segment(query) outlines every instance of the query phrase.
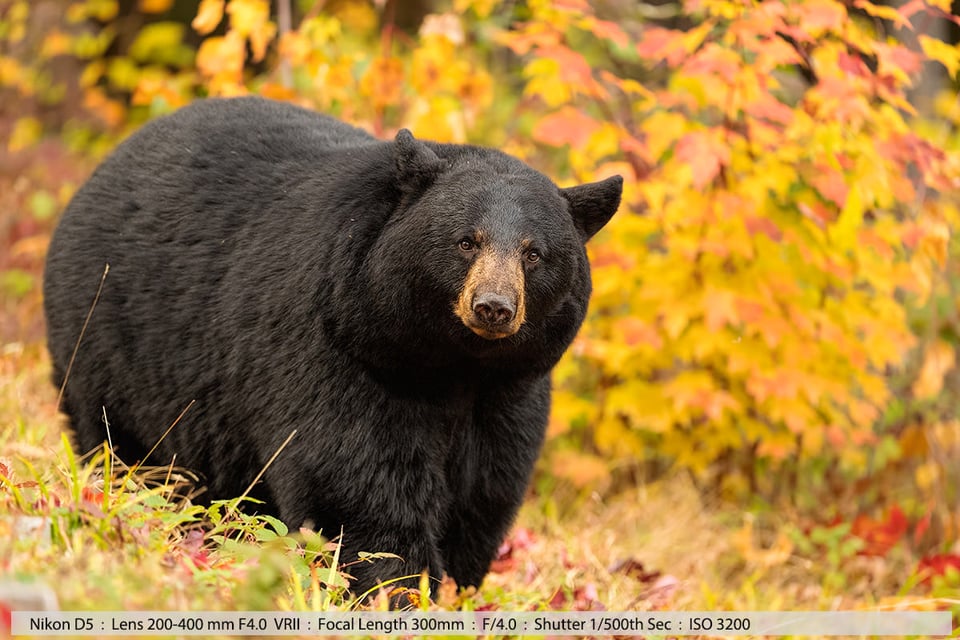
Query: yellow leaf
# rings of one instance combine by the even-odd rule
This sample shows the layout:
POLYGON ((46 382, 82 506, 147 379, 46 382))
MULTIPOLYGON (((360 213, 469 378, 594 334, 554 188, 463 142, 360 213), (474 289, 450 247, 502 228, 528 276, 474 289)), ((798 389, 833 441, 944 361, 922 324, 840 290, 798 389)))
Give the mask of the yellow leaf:
POLYGON ((12 152, 16 152, 26 148, 32 145, 38 141, 42 133, 42 125, 39 120, 33 117, 27 116, 16 119, 7 146, 8 151, 12 152))
POLYGON ((155 62, 177 48, 183 41, 186 29, 184 25, 171 21, 155 22, 145 26, 140 30, 129 48, 129 57, 139 62, 155 62))
POLYGON ((927 345, 921 370, 912 388, 914 396, 919 399, 931 398, 939 393, 942 389, 945 375, 955 366, 955 352, 953 347, 949 342, 942 340, 937 340, 927 345))
POLYGON ((744 525, 733 537, 733 544, 748 563, 765 568, 772 568, 782 565, 788 561, 791 557, 794 546, 787 534, 782 529, 778 534, 777 538, 771 546, 767 548, 758 545, 754 535, 754 518, 752 514, 746 513, 744 525))
POLYGON ((222 20, 224 11, 224 0, 201 0, 197 14, 190 25, 201 35, 205 35, 213 31, 219 25, 222 20))
POLYGON ((436 95, 429 99, 419 97, 412 106, 409 114, 412 130, 416 131, 418 136, 440 142, 462 143, 466 141, 466 129, 463 114, 459 102, 450 96, 436 95))
POLYGON ((651 161, 656 162, 671 148, 676 144, 677 140, 688 130, 688 120, 681 114, 669 111, 659 111, 646 118, 640 127, 644 135, 645 145, 651 161))
MULTIPOLYGON (((890 21, 899 27, 912 29, 911 23, 898 9, 894 7, 875 4, 867 0, 855 0, 854 5, 869 15, 875 17, 890 21)), ((949 13, 949 8, 946 12, 949 13)))
POLYGON ((956 77, 957 72, 960 67, 960 50, 957 46, 951 45, 938 39, 921 34, 918 39, 924 52, 928 57, 941 63, 947 70, 951 78, 956 77))
POLYGON ((530 62, 524 69, 524 75, 530 78, 523 93, 542 98, 548 107, 557 107, 567 104, 572 96, 572 91, 568 84, 560 79, 560 64, 555 60, 547 58, 539 58, 530 62))
POLYGON ((930 460, 918 466, 915 471, 915 480, 917 487, 923 490, 929 490, 940 479, 940 463, 934 460, 930 460))
POLYGON ((268 0, 231 0, 225 9, 230 17, 230 28, 249 40, 253 60, 257 62, 263 59, 266 53, 266 46, 276 33, 276 25, 270 21, 270 6, 268 0))
POLYGON ((856 234, 863 220, 864 210, 862 195, 859 185, 853 185, 848 192, 846 201, 836 222, 830 226, 830 234, 832 239, 839 248, 846 249, 852 248, 856 238, 856 234))
POLYGON ((208 38, 202 43, 197 53, 196 63, 199 71, 204 75, 209 77, 222 76, 228 76, 234 80, 239 80, 244 65, 244 41, 237 33, 231 32, 226 35, 208 38))
POLYGON ((936 220, 923 220, 922 224, 924 232, 920 239, 919 247, 922 252, 935 260, 940 267, 944 267, 946 263, 949 243, 950 239, 950 229, 947 224, 936 220))
POLYGON ((632 430, 624 420, 616 417, 606 416, 595 426, 595 442, 600 452, 608 456, 624 458, 628 457, 639 458, 643 453, 644 449, 643 442, 636 431, 632 430))
POLYGON ((647 383, 639 379, 631 379, 611 389, 607 398, 607 406, 608 410, 627 419, 632 426, 642 428, 661 433, 667 432, 673 424, 673 415, 672 408, 664 398, 662 388, 658 385, 647 383))
POLYGON ((345 27, 345 31, 350 33, 365 34, 377 29, 379 17, 373 5, 382 7, 382 4, 353 1, 349 2, 329 2, 331 14, 345 27))
POLYGON ((596 409, 594 404, 569 391, 559 390, 554 393, 552 398, 548 431, 548 437, 553 437, 568 431, 575 423, 592 421, 595 415, 596 409))
POLYGON ((498 4, 496 0, 455 0, 454 4, 454 8, 457 13, 461 14, 465 13, 468 9, 472 9, 479 19, 483 19, 487 18, 498 4))

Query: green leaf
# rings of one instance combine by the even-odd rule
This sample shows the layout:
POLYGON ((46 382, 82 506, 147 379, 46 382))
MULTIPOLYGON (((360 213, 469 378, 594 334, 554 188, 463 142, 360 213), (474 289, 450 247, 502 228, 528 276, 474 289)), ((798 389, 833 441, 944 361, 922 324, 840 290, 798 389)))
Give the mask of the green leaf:
POLYGON ((35 287, 35 276, 28 272, 18 269, 10 269, 0 273, 0 289, 4 294, 17 299, 25 297, 35 287))

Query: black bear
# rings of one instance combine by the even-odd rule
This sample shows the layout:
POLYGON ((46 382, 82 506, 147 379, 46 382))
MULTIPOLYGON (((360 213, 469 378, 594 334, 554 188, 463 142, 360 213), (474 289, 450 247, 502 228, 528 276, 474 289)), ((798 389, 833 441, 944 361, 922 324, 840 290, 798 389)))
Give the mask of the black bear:
POLYGON ((119 146, 74 196, 52 238, 45 271, 45 311, 56 386, 65 385, 62 407, 70 418, 78 450, 89 451, 110 436, 117 455, 130 463, 142 458, 190 402, 195 402, 149 460, 153 464, 175 463, 203 474, 211 498, 240 496, 294 429, 297 434, 267 469, 252 494, 292 527, 308 522, 331 538, 343 533, 342 559, 352 561, 360 551, 394 553, 401 557, 351 566, 356 594, 384 581, 427 571, 435 579, 446 573, 461 586, 480 584, 522 500, 545 433, 550 399, 550 373, 583 322, 592 285, 584 243, 609 221, 620 203, 622 178, 563 188, 508 154, 474 146, 423 142, 402 129, 392 141, 381 141, 352 126, 289 104, 254 98, 203 100, 146 125, 119 146), (109 268, 97 305, 91 305, 107 264, 109 268))

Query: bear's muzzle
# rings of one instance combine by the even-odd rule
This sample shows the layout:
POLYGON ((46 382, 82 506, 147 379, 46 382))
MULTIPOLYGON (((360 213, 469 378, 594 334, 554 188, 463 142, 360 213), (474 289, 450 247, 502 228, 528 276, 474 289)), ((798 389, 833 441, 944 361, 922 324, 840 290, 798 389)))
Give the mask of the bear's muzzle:
POLYGON ((455 313, 467 328, 483 338, 493 340, 507 337, 516 333, 525 320, 524 281, 523 267, 519 256, 504 254, 489 249, 482 250, 471 265, 454 309, 455 313))

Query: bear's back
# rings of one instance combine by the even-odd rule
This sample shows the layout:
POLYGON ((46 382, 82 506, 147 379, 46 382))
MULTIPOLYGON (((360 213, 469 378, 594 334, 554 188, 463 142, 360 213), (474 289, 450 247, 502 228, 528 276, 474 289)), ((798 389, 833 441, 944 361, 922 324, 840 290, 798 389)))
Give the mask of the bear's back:
POLYGON ((265 296, 275 295, 274 274, 282 272, 288 283, 294 270, 277 265, 305 254, 320 260, 325 249, 307 241, 297 247, 283 246, 283 238, 329 237, 336 224, 336 210, 300 187, 305 183, 330 181, 335 171, 349 172, 351 162, 369 162, 385 145, 362 131, 329 117, 287 104, 256 98, 207 99, 150 122, 124 141, 98 168, 71 201, 50 243, 44 285, 49 347, 53 356, 54 382, 59 387, 105 267, 110 267, 63 401, 85 450, 99 442, 103 424, 83 424, 95 406, 110 406, 112 423, 143 421, 130 405, 131 398, 150 406, 136 390, 136 383, 167 390, 180 401, 196 397, 196 385, 217 388, 222 364, 214 355, 222 351, 211 334, 241 320, 223 310, 230 300, 241 299, 258 286, 265 296), (160 358, 167 352, 179 353, 181 358, 160 358))
MULTIPOLYGON (((362 130, 330 117, 294 105, 251 96, 238 98, 200 100, 171 114, 148 123, 127 141, 143 147, 155 142, 170 146, 178 141, 187 146, 222 148, 225 142, 233 142, 226 150, 237 150, 238 146, 258 142, 269 142, 276 150, 289 154, 316 154, 332 149, 365 145, 377 140, 362 130)), ((124 150, 125 142, 118 150, 124 150)))

